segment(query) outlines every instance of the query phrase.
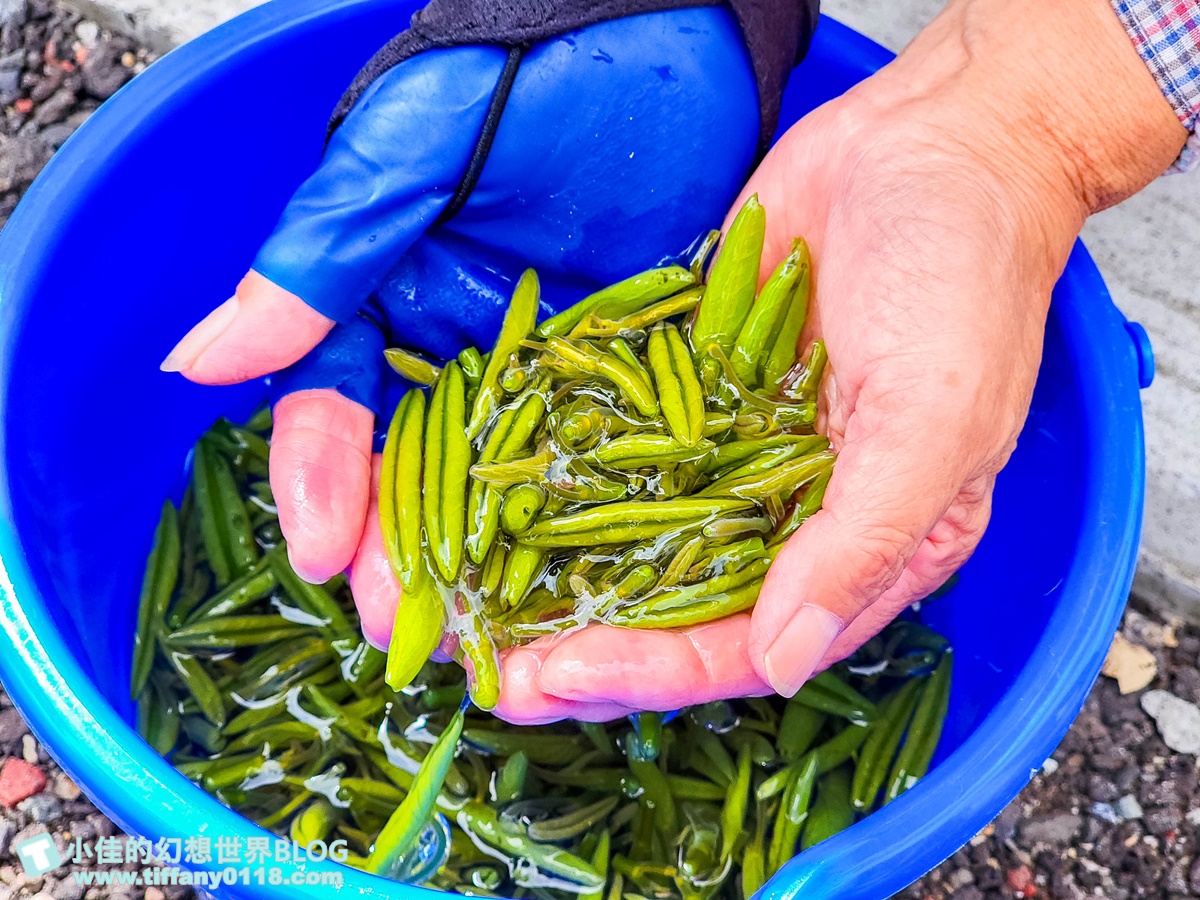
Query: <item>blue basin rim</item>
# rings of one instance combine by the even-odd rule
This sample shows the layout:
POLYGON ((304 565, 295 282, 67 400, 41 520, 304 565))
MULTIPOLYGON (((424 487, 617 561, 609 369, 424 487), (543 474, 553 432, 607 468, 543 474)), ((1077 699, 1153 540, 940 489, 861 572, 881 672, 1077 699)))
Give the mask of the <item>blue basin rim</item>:
MULTIPOLYGON (((1138 355, 1087 251, 1080 244, 1072 254, 1054 312, 1078 343, 1077 369, 1106 387, 1106 398, 1088 397, 1083 416, 1089 430, 1088 446, 1104 450, 1100 477, 1085 490, 1086 522, 1063 594, 1096 598, 1095 607, 1059 605, 1026 667, 983 723, 915 789, 851 830, 789 863, 761 892, 762 898, 837 898, 841 900, 880 900, 905 886, 952 853, 1018 793, 1067 731, 1098 673, 1132 579, 1141 524, 1144 468, 1138 380, 1147 381, 1146 351, 1138 355)), ((123 829, 138 835, 186 837, 192 832, 244 838, 266 834, 192 785, 139 739, 93 685, 62 640, 28 568, 13 522, 8 469, 0 471, 0 676, 37 733, 63 767, 123 829)), ((31 190, 0 239, 0 340, 9 341, 18 330, 20 311, 9 298, 35 296, 39 273, 50 260, 40 255, 37 229, 24 227, 25 217, 72 214, 74 175, 92 170, 109 148, 154 125, 156 109, 187 98, 196 69, 219 68, 261 40, 306 27, 318 20, 330 27, 354 19, 361 10, 381 7, 387 0, 276 0, 172 53, 155 65, 155 77, 132 81, 112 103, 121 114, 101 115, 75 136, 31 190)), ((338 896, 416 898, 429 892, 322 863, 307 865, 307 872, 344 871, 346 883, 338 896)), ((227 890, 228 895, 280 900, 330 897, 327 886, 267 885, 227 890)), ((862 58, 884 61, 887 52, 840 24, 824 18, 822 36, 862 58)), ((0 361, 11 358, 2 344, 0 361)))

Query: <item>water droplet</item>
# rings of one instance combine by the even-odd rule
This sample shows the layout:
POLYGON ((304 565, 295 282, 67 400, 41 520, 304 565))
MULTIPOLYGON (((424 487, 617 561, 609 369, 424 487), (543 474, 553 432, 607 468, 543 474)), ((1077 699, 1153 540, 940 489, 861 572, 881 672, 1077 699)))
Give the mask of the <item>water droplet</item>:
POLYGON ((692 707, 689 713, 695 722, 715 734, 725 734, 735 729, 741 721, 730 704, 724 701, 716 701, 700 706, 692 707))
POLYGON ((665 66, 655 67, 656 73, 665 81, 677 81, 678 77, 674 72, 671 66, 665 66))
POLYGON ((443 814, 437 813, 419 835, 417 845, 407 854, 396 862, 388 876, 394 880, 410 884, 422 884, 430 879, 450 857, 451 838, 448 822, 443 814))

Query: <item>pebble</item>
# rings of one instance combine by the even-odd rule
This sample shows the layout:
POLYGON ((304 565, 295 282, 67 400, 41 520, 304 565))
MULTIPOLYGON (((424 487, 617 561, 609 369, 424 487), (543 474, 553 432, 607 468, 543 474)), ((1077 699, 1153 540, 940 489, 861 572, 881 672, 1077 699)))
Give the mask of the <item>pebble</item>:
POLYGON ((1157 622, 1135 609, 1128 609, 1124 619, 1122 631, 1133 640, 1148 647, 1157 648, 1173 648, 1179 646, 1174 624, 1165 624, 1157 622))
POLYGON ((120 53, 111 41, 101 40, 89 55, 81 70, 83 75, 83 85, 90 94, 100 100, 105 100, 117 91, 131 76, 131 71, 120 64, 120 53))
POLYGON ((144 900, 166 900, 165 895, 162 890, 155 886, 151 886, 146 889, 144 896, 144 900))
POLYGON ((0 817, 0 859, 8 853, 11 840, 17 831, 17 825, 8 819, 0 817))
POLYGON ((100 27, 94 22, 85 20, 80 22, 75 26, 74 33, 84 46, 90 48, 96 46, 100 35, 100 27))
POLYGON ((53 897, 57 900, 82 900, 86 889, 84 885, 77 883, 74 878, 68 877, 59 882, 55 887, 53 891, 53 897))
POLYGON ((26 13, 26 4, 25 0, 0 0, 0 26, 18 25, 25 20, 26 13))
POLYGON ((1151 690, 1141 696, 1141 706, 1154 720, 1164 742, 1171 749, 1177 752, 1195 755, 1200 752, 1200 708, 1164 690, 1151 690))
POLYGON ((1076 814, 1066 812, 1028 819, 1020 827, 1020 838, 1027 844, 1045 844, 1053 846, 1069 846, 1075 839, 1082 827, 1082 817, 1076 814))
POLYGON ((48 126, 60 122, 65 119, 77 102, 76 92, 69 87, 62 87, 47 100, 38 107, 34 115, 34 121, 43 126, 48 126))
POLYGON ((19 713, 15 708, 0 710, 0 745, 15 743, 28 733, 28 729, 19 713))
POLYGON ((30 797, 18 804, 18 809, 27 815, 33 822, 41 824, 50 824, 59 820, 62 815, 62 801, 52 793, 41 793, 30 797))
POLYGON ((999 814, 993 824, 995 837, 1001 844, 1006 843, 1015 837, 1017 827, 1021 819, 1021 810, 1017 804, 1011 804, 999 814))
POLYGON ((1082 841, 1088 844, 1093 844, 1101 839, 1107 832, 1106 822, 1094 814, 1085 819, 1084 831, 1082 841))
POLYGON ((1023 895, 1026 890, 1033 885, 1033 875, 1030 869, 1026 866, 1022 866, 1010 870, 1006 873, 1005 882, 1010 889, 1023 895))
POLYGON ((1097 802, 1092 805, 1090 811, 1093 816, 1111 824, 1119 824, 1125 821, 1112 804, 1105 802, 1097 802))
POLYGON ((46 779, 41 770, 22 759, 13 757, 5 760, 0 770, 0 805, 12 808, 23 800, 41 792, 45 788, 46 779))
POLYGON ((60 774, 55 778, 54 785, 54 794, 59 798, 66 801, 73 801, 78 799, 82 793, 80 789, 66 774, 60 774))
POLYGON ((1182 776, 1178 778, 1168 777, 1158 781, 1151 781, 1143 785, 1138 797, 1144 806, 1169 806, 1178 808, 1186 806, 1188 798, 1197 785, 1194 777, 1182 776))
POLYGON ((1118 771, 1114 778, 1114 782, 1119 792, 1123 794, 1129 792, 1137 782, 1140 771, 1137 766, 1131 764, 1118 771))
POLYGON ((1194 826, 1200 826, 1200 808, 1193 808, 1187 812, 1185 818, 1188 823, 1194 826))
POLYGON ((38 745, 36 740, 32 735, 27 733, 22 738, 22 756, 24 761, 32 765, 37 765, 39 761, 38 756, 38 745))
POLYGON ((1165 889, 1173 896, 1178 895, 1187 895, 1189 889, 1186 865, 1183 861, 1180 861, 1172 866, 1168 872, 1164 884, 1165 889))
POLYGON ((0 106, 11 104, 20 96, 20 74, 19 70, 12 70, 0 69, 0 106))
POLYGON ((1131 794, 1120 798, 1114 807, 1117 814, 1121 817, 1122 821, 1127 821, 1141 818, 1143 815, 1142 807, 1136 798, 1131 794))
POLYGON ((47 75, 39 80, 30 90, 29 97, 35 104, 43 103, 51 97, 62 85, 67 77, 67 73, 60 69, 51 69, 47 75))
POLYGON ((76 129, 80 127, 91 115, 94 111, 94 108, 86 105, 88 101, 84 101, 85 107, 75 112, 65 120, 64 124, 76 129))
POLYGON ((1098 773, 1093 773, 1088 776, 1087 786, 1088 794, 1092 800, 1102 803, 1110 803, 1116 801, 1120 795, 1119 791, 1113 781, 1098 773))
POLYGON ((70 138, 77 128, 67 123, 57 123, 44 128, 40 133, 40 139, 55 149, 58 149, 66 140, 70 138))
POLYGON ((952 891, 957 891, 966 886, 973 884, 975 879, 970 869, 963 867, 953 870, 950 875, 945 881, 946 886, 952 891))
POLYGON ((1102 718, 1109 726, 1122 726, 1128 723, 1134 726, 1147 722, 1146 715, 1139 706, 1138 696, 1105 691, 1102 694, 1102 718))
POLYGON ((1164 835, 1171 831, 1178 829, 1184 819, 1179 809, 1168 807, 1151 810, 1145 814, 1144 819, 1147 830, 1156 835, 1164 835))
POLYGON ((71 823, 69 830, 69 837, 72 839, 78 839, 86 843, 90 843, 94 841, 97 836, 97 831, 93 822, 89 819, 84 819, 71 823))
POLYGON ((1124 747, 1116 746, 1110 746, 1091 753, 1090 760, 1093 767, 1102 771, 1116 771, 1123 768, 1132 761, 1132 756, 1129 750, 1124 747))
POLYGON ((87 821, 91 824, 97 836, 102 837, 110 837, 115 835, 117 830, 114 823, 102 814, 97 813, 89 817, 87 821))

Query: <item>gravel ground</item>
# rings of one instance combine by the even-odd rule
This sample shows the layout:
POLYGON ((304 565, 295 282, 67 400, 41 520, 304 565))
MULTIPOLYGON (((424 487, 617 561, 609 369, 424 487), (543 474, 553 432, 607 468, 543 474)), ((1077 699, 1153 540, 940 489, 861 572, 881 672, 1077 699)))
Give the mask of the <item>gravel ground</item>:
MULTIPOLYGON (((89 842, 118 833, 116 827, 81 795, 79 788, 56 766, 28 730, 6 694, 0 689, 0 762, 3 772, 18 771, 23 775, 41 774, 29 783, 32 789, 44 780, 44 790, 9 806, 3 801, 25 793, 26 788, 0 799, 0 900, 35 897, 39 900, 81 900, 104 897, 130 896, 96 888, 85 889, 77 884, 65 868, 43 877, 28 878, 15 854, 15 846, 39 834, 52 833, 61 853, 76 839, 89 842)), ((8 781, 0 775, 0 789, 8 791, 8 781)), ((163 895, 146 894, 147 900, 163 900, 163 895)))
MULTIPOLYGON (((925 878, 897 896, 906 900, 999 900, 1003 898, 1183 898, 1200 896, 1200 788, 1196 755, 1200 747, 1200 630, 1156 617, 1145 608, 1134 607, 1127 614, 1122 633, 1158 671, 1146 689, 1122 696, 1114 680, 1102 677, 1064 742, 1025 791, 965 848, 925 878)), ((44 163, 99 104, 154 59, 147 51, 46 0, 0 0, 0 228, 44 163)), ((179 889, 81 888, 65 869, 39 879, 26 877, 12 847, 37 834, 50 832, 62 850, 78 838, 86 842, 117 833, 115 826, 93 808, 35 741, 0 686, 0 900, 90 900, 144 897, 148 900, 187 900, 191 892, 179 889)))
POLYGON ((54 5, 50 0, 0 0, 0 213, 2 228, 20 196, 53 153, 103 101, 154 59, 152 55, 126 38, 103 31, 98 25, 54 5))
POLYGON ((1005 898, 1170 898, 1200 897, 1200 787, 1196 756, 1200 744, 1200 629, 1161 619, 1136 602, 1127 612, 1121 633, 1133 646, 1147 648, 1157 673, 1146 689, 1122 696, 1115 680, 1101 676, 1073 727, 1038 776, 998 818, 951 859, 897 897, 906 900, 999 900, 1005 898))

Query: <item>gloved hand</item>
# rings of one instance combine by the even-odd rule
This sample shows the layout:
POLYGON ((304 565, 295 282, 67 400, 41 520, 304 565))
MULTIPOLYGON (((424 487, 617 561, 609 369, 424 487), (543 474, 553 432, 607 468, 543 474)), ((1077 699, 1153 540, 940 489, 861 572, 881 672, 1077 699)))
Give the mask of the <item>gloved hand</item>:
MULTIPOLYGON (((598 24, 533 46, 523 58, 482 173, 465 206, 448 222, 436 222, 463 179, 508 55, 502 48, 479 45, 426 51, 399 64, 373 83, 333 133, 321 167, 296 193, 236 294, 191 330, 162 365, 200 383, 227 384, 278 372, 271 479, 291 560, 301 576, 320 583, 353 563, 352 584, 368 639, 385 648, 399 590, 386 564, 370 500, 373 433, 390 414, 402 385, 383 375, 382 349, 401 343, 445 358, 469 343, 489 347, 518 274, 529 265, 538 271, 551 310, 660 261, 663 251, 679 252, 720 221, 752 167, 760 137, 759 96, 752 64, 733 14, 720 7, 649 13, 598 24)), ((563 701, 548 706, 518 662, 506 668, 501 712, 538 707, 540 717, 612 718, 618 709, 563 701)))
MULTIPOLYGON (((826 341, 830 368, 820 425, 840 452, 821 512, 804 524, 772 564, 754 612, 687 630, 631 633, 594 625, 552 645, 523 649, 537 689, 563 699, 663 710, 720 698, 779 692, 791 697, 814 672, 850 654, 908 605, 934 590, 971 554, 986 528, 996 476, 1011 454, 1030 406, 1051 292, 1087 215, 1133 194, 1168 167, 1187 137, 1105 0, 957 0, 890 66, 839 99, 811 113, 780 140, 744 190, 757 193, 768 214, 762 278, 786 255, 793 235, 805 235, 813 250, 816 289, 808 328, 826 341)), ((1053 515, 1030 496, 1029 515, 1053 515)))

